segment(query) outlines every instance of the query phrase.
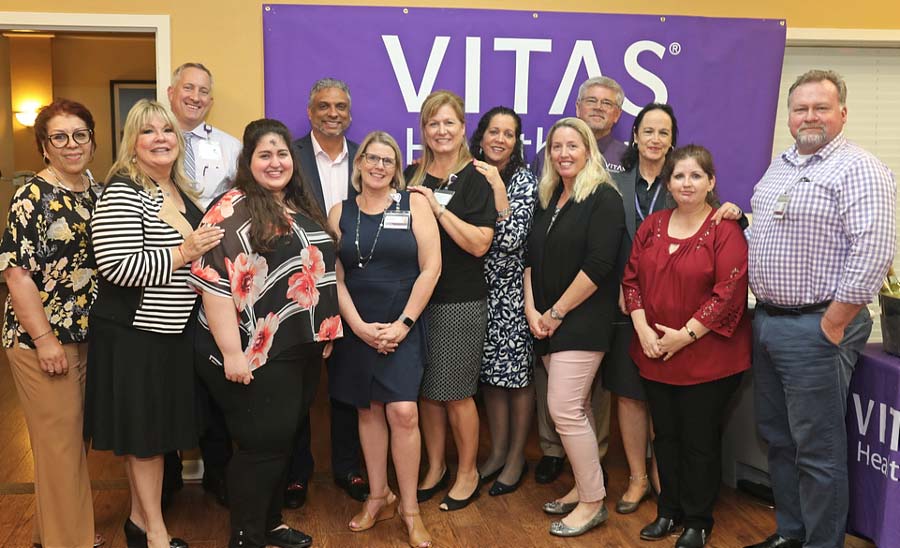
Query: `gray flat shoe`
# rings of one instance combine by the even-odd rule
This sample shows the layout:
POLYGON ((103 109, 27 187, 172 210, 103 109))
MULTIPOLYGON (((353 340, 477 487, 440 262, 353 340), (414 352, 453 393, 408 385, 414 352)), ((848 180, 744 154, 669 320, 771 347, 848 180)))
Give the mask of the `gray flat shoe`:
POLYGON ((551 535, 563 537, 572 537, 579 536, 598 526, 608 519, 608 513, 604 505, 600 509, 594 517, 582 526, 577 528, 573 528, 566 525, 561 521, 555 521, 551 523, 549 530, 551 535))
POLYGON ((560 501, 552 501, 544 504, 542 508, 545 513, 553 515, 565 515, 571 512, 577 506, 578 502, 574 502, 564 503, 560 501))

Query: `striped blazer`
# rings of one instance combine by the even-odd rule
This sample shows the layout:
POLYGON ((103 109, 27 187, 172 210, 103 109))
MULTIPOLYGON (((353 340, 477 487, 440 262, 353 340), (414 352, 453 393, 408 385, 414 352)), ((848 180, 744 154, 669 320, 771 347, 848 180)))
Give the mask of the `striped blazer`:
MULTIPOLYGON (((99 277, 99 290, 91 314, 142 330, 165 334, 181 334, 196 304, 197 294, 185 283, 191 274, 188 264, 173 272, 173 258, 171 249, 181 244, 194 228, 183 215, 169 203, 164 203, 161 191, 152 196, 140 185, 126 178, 114 177, 107 185, 98 201, 91 221, 92 241, 99 277)), ((199 221, 203 214, 189 197, 182 194, 185 206, 191 210, 189 216, 199 221)))

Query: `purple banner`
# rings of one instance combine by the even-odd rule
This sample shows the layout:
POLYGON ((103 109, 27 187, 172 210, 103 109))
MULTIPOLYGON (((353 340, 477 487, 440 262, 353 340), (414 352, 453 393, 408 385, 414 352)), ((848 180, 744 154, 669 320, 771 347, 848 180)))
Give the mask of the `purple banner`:
POLYGON ((900 547, 900 435, 900 358, 884 353, 880 343, 868 344, 858 362, 851 381, 847 417, 849 481, 850 485, 850 508, 847 531, 869 538, 881 547, 900 547))
POLYGON ((305 108, 310 87, 318 79, 331 76, 346 81, 351 89, 353 123, 347 136, 357 142, 372 129, 386 130, 396 138, 408 162, 421 148, 417 117, 421 103, 432 90, 449 89, 465 98, 469 133, 474 130, 481 113, 499 104, 514 108, 522 117, 526 159, 530 162, 544 142, 547 130, 558 118, 574 115, 578 86, 587 78, 603 74, 619 81, 626 94, 625 108, 613 135, 628 142, 633 117, 648 101, 669 102, 678 116, 680 144, 699 143, 711 149, 716 162, 720 197, 748 209, 752 189, 770 162, 785 39, 783 21, 692 17, 456 9, 321 6, 268 4, 263 6, 266 115, 284 121, 298 138, 310 130, 305 108))

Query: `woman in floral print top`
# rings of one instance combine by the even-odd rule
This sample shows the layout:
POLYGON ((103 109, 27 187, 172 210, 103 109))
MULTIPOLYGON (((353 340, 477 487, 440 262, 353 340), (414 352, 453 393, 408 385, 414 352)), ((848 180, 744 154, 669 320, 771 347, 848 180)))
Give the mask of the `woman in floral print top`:
POLYGON ((95 152, 93 116, 82 104, 59 98, 39 112, 34 128, 38 148, 47 166, 15 192, 10 207, 6 231, 0 243, 0 269, 9 289, 2 339, 28 427, 34 460, 36 503, 33 542, 47 546, 89 546, 103 542, 94 532, 92 497, 82 433, 88 327, 88 315, 97 291, 96 268, 90 248, 89 226, 96 199, 86 167, 95 152))
POLYGON ((221 227, 225 233, 220 245, 193 263, 191 283, 202 295, 196 351, 196 370, 223 411, 230 432, 238 447, 228 466, 227 478, 230 503, 232 546, 307 545, 310 537, 285 525, 281 517, 284 490, 283 475, 298 425, 308 412, 318 381, 322 358, 330 354, 332 340, 343 335, 338 309, 335 270, 335 244, 324 219, 302 179, 287 128, 279 121, 263 119, 252 122, 245 128, 234 188, 223 195, 207 212, 203 222, 221 227))

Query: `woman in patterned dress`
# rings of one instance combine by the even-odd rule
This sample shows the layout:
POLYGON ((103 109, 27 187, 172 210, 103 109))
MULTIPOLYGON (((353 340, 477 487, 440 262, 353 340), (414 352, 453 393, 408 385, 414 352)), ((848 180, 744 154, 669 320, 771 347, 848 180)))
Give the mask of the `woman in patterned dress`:
POLYGON ((485 176, 492 189, 498 214, 492 245, 485 258, 485 278, 488 284, 488 320, 480 376, 480 380, 491 436, 491 454, 480 468, 481 481, 497 478, 488 493, 494 497, 515 491, 524 476, 526 466, 524 452, 534 408, 532 337, 524 313, 524 296, 523 281, 526 241, 531 227, 537 182, 533 174, 525 167, 522 154, 521 120, 514 110, 498 105, 483 115, 470 141, 470 148, 476 169, 485 176))
POLYGON ((190 283, 203 293, 196 349, 196 370, 223 411, 229 431, 238 446, 226 469, 231 517, 231 547, 259 548, 268 545, 302 547, 312 544, 311 537, 286 525, 282 519, 284 475, 294 433, 308 412, 318 382, 322 358, 330 354, 332 340, 342 335, 342 323, 338 311, 335 272, 335 245, 325 219, 302 180, 287 128, 277 120, 261 119, 247 125, 233 190, 226 192, 207 212, 202 222, 224 229, 222 244, 192 264, 190 283))
POLYGON ((86 546, 102 544, 102 539, 95 537, 90 481, 82 436, 88 314, 96 293, 96 269, 89 248, 89 222, 96 199, 86 167, 93 158, 95 148, 93 116, 82 104, 59 98, 39 112, 34 127, 38 148, 47 166, 15 192, 9 212, 7 228, 0 246, 0 267, 9 291, 2 339, 28 428, 34 461, 35 507, 33 543, 49 546, 86 546))

